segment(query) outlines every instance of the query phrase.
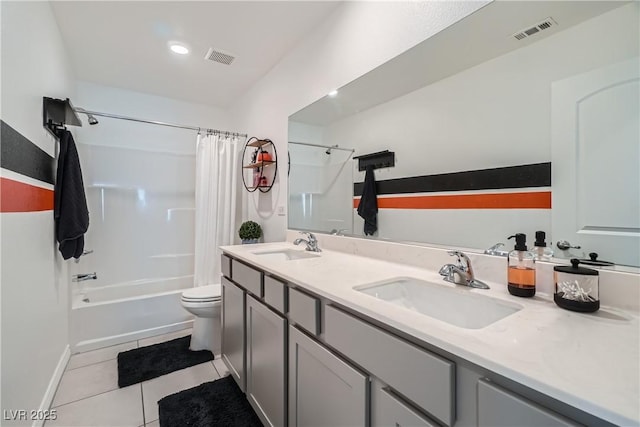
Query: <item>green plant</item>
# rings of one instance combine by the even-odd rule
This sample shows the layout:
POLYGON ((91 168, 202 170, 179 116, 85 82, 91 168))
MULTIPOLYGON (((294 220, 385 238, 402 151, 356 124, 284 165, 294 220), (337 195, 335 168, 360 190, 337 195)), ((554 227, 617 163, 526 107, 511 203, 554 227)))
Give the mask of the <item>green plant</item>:
POLYGON ((239 230, 239 236, 242 240, 259 239, 262 235, 262 231, 261 226, 257 223, 253 221, 245 221, 241 226, 239 230))

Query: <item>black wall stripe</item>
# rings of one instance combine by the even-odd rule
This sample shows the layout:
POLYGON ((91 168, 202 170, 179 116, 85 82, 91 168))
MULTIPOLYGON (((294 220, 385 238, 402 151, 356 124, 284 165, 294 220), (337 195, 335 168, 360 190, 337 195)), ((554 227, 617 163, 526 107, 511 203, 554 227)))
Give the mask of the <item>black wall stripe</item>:
MULTIPOLYGON (((411 177, 377 181, 377 194, 396 194, 459 191, 537 187, 544 187, 551 186, 551 162, 542 163, 451 173, 411 177)), ((354 195, 361 197, 364 183, 354 183, 354 195)))
POLYGON ((43 182, 54 184, 54 158, 49 155, 40 148, 3 121, 0 119, 0 163, 1 167, 43 182))

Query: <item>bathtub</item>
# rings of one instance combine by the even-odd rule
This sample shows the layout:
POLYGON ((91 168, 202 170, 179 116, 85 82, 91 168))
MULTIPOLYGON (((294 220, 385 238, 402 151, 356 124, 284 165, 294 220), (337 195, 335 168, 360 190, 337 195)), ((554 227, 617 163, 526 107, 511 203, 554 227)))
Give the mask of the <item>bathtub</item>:
POLYGON ((84 282, 74 283, 74 287, 79 286, 73 294, 70 321, 71 325, 70 329, 72 353, 82 352, 191 327, 194 318, 182 308, 180 300, 182 291, 193 286, 193 275, 178 277, 140 280, 101 287, 91 287, 89 283, 83 286, 84 282))

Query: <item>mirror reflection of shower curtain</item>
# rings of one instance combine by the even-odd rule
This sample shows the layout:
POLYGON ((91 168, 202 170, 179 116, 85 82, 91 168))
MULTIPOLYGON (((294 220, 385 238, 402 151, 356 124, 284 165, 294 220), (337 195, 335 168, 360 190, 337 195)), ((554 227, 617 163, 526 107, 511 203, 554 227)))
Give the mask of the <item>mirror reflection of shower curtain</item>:
POLYGON ((218 283, 220 279, 220 253, 219 246, 233 244, 236 230, 236 196, 238 183, 239 145, 238 137, 232 136, 210 135, 198 135, 197 139, 196 160, 196 184, 195 195, 196 199, 195 214, 195 247, 194 286, 201 286, 218 283))

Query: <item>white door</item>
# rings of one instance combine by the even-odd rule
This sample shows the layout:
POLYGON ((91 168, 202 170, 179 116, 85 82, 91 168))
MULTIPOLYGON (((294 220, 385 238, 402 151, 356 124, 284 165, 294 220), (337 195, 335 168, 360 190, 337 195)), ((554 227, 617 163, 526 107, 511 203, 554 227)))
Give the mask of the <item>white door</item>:
MULTIPOLYGON (((618 264, 640 266, 640 67, 639 57, 552 83, 552 241, 566 240, 581 247, 577 254, 595 252, 599 254, 598 259, 612 261, 618 264)), ((556 253, 562 253, 555 247, 556 253)))

